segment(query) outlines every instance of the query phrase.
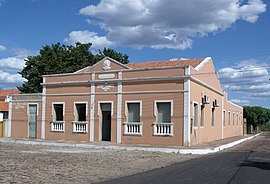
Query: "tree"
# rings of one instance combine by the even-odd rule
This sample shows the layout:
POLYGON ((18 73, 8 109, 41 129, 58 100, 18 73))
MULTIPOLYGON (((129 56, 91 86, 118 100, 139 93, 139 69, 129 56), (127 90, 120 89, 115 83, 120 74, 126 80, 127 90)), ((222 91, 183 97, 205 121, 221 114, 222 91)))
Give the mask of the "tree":
POLYGON ((100 50, 98 55, 97 53, 97 55, 98 60, 100 60, 105 57, 107 56, 114 59, 123 64, 128 64, 129 62, 128 58, 130 57, 126 54, 123 55, 122 53, 119 53, 115 51, 112 49, 108 48, 104 48, 102 52, 100 50))
POLYGON ((244 106, 244 118, 246 118, 248 125, 252 125, 253 129, 256 130, 258 126, 266 125, 270 120, 270 109, 265 108, 257 106, 244 106))
POLYGON ((78 43, 74 46, 69 46, 58 43, 50 45, 43 46, 38 55, 34 56, 29 56, 25 59, 26 63, 25 66, 21 72, 18 73, 27 80, 22 85, 17 87, 22 93, 39 93, 43 90, 41 85, 42 81, 42 75, 56 74, 67 73, 72 73, 83 68, 94 64, 106 56, 108 56, 124 64, 129 62, 127 54, 124 55, 115 51, 111 49, 106 49, 106 48, 102 51, 95 55, 91 53, 90 48, 92 44, 90 43, 84 44, 78 43))

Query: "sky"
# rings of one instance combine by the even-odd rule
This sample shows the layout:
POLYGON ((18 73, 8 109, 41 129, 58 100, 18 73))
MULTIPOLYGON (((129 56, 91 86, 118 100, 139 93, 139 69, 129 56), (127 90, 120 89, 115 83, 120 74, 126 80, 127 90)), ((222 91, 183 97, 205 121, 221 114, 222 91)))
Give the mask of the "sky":
POLYGON ((92 42, 91 49, 94 53, 105 47, 112 48, 117 51, 128 55, 131 63, 147 61, 160 61, 178 59, 188 59, 212 57, 219 78, 224 89, 229 95, 229 100, 239 105, 256 105, 270 108, 270 14, 269 10, 270 2, 265 0, 147 0, 35 0, 0 0, 0 89, 13 89, 22 84, 24 79, 17 73, 24 67, 24 58, 33 55, 38 55, 39 51, 43 46, 58 42, 69 45, 73 45, 77 42, 85 43, 92 42))

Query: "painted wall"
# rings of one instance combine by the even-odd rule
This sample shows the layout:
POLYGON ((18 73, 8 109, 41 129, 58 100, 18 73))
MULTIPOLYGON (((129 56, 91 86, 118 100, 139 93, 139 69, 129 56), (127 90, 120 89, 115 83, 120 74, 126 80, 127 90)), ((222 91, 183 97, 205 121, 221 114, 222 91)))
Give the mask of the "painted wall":
POLYGON ((41 137, 41 124, 42 112, 41 101, 27 101, 27 97, 26 96, 25 101, 13 101, 12 104, 12 112, 11 137, 16 138, 28 138, 29 136, 29 132, 28 127, 29 129, 28 118, 28 108, 29 104, 38 104, 37 121, 37 138, 40 139, 41 137))
POLYGON ((224 122, 225 120, 225 126, 223 126, 224 134, 224 138, 243 135, 244 131, 243 132, 244 127, 243 122, 243 108, 230 102, 226 100, 226 98, 225 96, 224 105, 225 117, 224 122), (230 119, 229 116, 229 112, 230 114, 230 119))
POLYGON ((222 96, 219 94, 211 90, 196 83, 191 81, 191 97, 190 112, 191 122, 193 122, 195 118, 194 115, 194 103, 198 104, 197 119, 197 126, 192 125, 191 138, 191 145, 207 142, 219 139, 223 138, 222 137, 222 96), (204 105, 203 126, 200 125, 200 119, 201 117, 200 112, 200 108, 202 104, 203 106, 202 99, 204 95, 206 95, 210 96, 210 103, 204 105), (215 109, 214 126, 212 126, 212 114, 213 102, 216 98, 220 101, 220 105, 221 106, 213 108, 215 109))

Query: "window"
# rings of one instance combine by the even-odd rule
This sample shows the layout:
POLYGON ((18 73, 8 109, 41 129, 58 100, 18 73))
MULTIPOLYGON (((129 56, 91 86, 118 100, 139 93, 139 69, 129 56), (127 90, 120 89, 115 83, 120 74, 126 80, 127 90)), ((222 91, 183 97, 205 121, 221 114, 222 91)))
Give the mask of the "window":
POLYGON ((53 103, 52 105, 52 109, 53 121, 51 123, 51 131, 62 132, 64 132, 65 129, 64 116, 65 109, 63 101, 62 103, 60 102, 56 102, 58 103, 53 103))
POLYGON ((157 123, 171 123, 171 102, 158 102, 156 103, 157 107, 157 123))
POLYGON ((194 103, 193 106, 193 126, 196 127, 197 125, 198 110, 198 104, 194 103))
POLYGON ((86 103, 75 103, 75 121, 86 121, 86 117, 87 113, 86 114, 87 110, 87 107, 86 103))
POLYGON ((211 126, 213 127, 215 124, 215 109, 216 108, 212 107, 212 117, 211 126))
POLYGON ((64 105, 63 103, 59 104, 61 103, 57 104, 59 103, 55 104, 57 103, 53 104, 53 121, 62 121, 64 120, 63 115, 64 117, 64 105))
POLYGON ((142 135, 142 123, 140 122, 140 118, 142 111, 142 105, 141 107, 142 101, 126 101, 125 114, 127 118, 127 122, 124 123, 124 134, 127 135, 142 135))
POLYGON ((127 103, 127 108, 128 122, 140 122, 140 103, 127 103))
POLYGON ((223 126, 225 126, 225 117, 226 113, 227 112, 223 111, 223 126))
POLYGON ((171 117, 173 114, 173 102, 172 100, 166 101, 167 100, 163 100, 161 101, 155 101, 154 107, 155 107, 154 111, 157 119, 156 123, 153 124, 153 135, 162 136, 173 136, 173 124, 171 121, 171 117))
POLYGON ((228 126, 230 126, 230 112, 228 112, 228 126))
POLYGON ((233 112, 232 117, 232 121, 233 127, 235 122, 234 114, 233 112))
POLYGON ((203 127, 204 125, 204 105, 201 105, 200 118, 200 126, 203 127))
POLYGON ((236 119, 236 125, 238 126, 239 117, 237 112, 236 119))

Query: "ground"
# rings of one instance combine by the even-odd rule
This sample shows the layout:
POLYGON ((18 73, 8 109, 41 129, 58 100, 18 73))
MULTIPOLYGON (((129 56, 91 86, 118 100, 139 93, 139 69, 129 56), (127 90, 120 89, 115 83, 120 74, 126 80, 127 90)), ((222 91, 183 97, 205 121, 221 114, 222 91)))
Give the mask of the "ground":
POLYGON ((241 183, 246 184, 246 183, 255 184, 270 184, 270 177, 269 173, 270 169, 270 132, 266 132, 254 138, 229 149, 213 154, 206 155, 202 157, 186 161, 187 162, 176 163, 168 167, 156 169, 142 173, 107 181, 108 184, 125 184, 150 183, 161 184, 165 183, 176 184, 182 183, 187 184, 217 183, 220 184, 237 184, 241 183))
POLYGON ((170 153, 151 152, 141 151, 124 151, 104 149, 92 149, 80 148, 60 147, 33 145, 29 145, 9 143, 0 143, 0 183, 66 183, 94 183, 143 172, 156 168, 160 168, 179 162, 181 162, 200 157, 197 155, 185 155, 170 153))

